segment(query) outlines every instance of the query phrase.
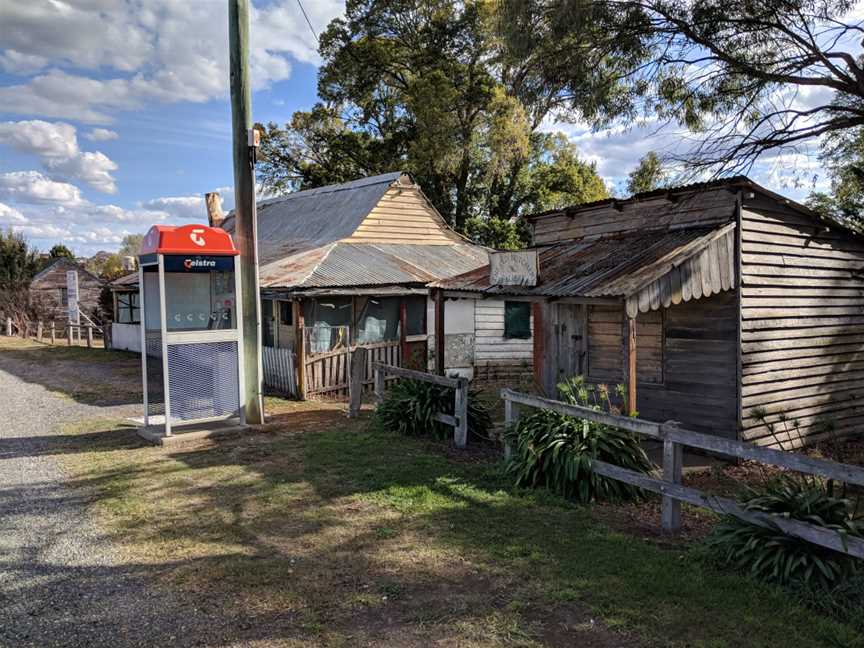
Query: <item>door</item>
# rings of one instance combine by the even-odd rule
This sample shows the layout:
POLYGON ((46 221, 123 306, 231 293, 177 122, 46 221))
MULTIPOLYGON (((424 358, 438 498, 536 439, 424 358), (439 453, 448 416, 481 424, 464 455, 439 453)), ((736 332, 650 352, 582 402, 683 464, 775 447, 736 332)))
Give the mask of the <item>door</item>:
POLYGON ((584 306, 576 304, 556 304, 555 309, 554 336, 554 344, 556 372, 556 384, 569 378, 583 373, 585 368, 584 319, 584 306))

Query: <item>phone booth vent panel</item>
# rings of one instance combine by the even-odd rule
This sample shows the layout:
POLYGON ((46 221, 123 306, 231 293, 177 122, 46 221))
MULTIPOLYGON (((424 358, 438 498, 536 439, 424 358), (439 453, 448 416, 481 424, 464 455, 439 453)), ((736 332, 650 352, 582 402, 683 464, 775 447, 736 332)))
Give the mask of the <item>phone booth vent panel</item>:
POLYGON ((168 354, 171 418, 183 421, 221 417, 239 417, 239 395, 234 382, 238 372, 238 351, 236 342, 202 343, 170 345, 168 354))
POLYGON ((164 435, 171 436, 173 426, 233 419, 244 422, 242 387, 243 368, 240 353, 239 270, 235 262, 237 252, 229 235, 222 230, 201 225, 179 227, 153 226, 144 239, 140 256, 140 271, 142 330, 142 370, 144 386, 145 426, 164 425, 164 435))

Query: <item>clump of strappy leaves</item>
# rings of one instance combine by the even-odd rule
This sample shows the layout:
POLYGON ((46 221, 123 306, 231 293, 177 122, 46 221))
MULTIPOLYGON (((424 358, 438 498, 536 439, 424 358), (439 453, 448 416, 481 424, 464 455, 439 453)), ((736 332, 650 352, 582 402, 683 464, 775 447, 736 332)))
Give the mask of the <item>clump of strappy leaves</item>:
MULTIPOLYGON (((762 526, 729 516, 723 520, 708 538, 708 544, 724 564, 749 572, 755 579, 809 591, 833 591, 861 571, 862 561, 843 553, 814 544, 783 532, 777 525, 762 526)), ((763 472, 762 484, 747 488, 738 501, 744 510, 807 523, 836 533, 843 544, 849 537, 864 538, 864 524, 858 512, 858 504, 846 497, 846 484, 838 494, 834 482, 810 475, 787 473, 772 475, 763 472)), ((765 409, 755 409, 750 412, 754 419, 762 423, 779 448, 791 443, 801 445, 804 441, 798 422, 779 413, 773 422, 765 409)))
MULTIPOLYGON (((597 460, 647 474, 654 468, 635 434, 620 428, 562 414, 549 410, 536 410, 521 417, 516 425, 505 431, 505 440, 513 451, 505 469, 514 479, 518 487, 542 487, 582 503, 598 500, 618 501, 641 498, 641 491, 622 482, 602 476, 591 470, 591 462, 597 460)), ((600 411, 618 413, 618 408, 614 405, 607 385, 594 386, 587 383, 580 375, 557 385, 562 401, 600 411)), ((613 393, 619 398, 625 395, 623 387, 619 386, 613 393)))
MULTIPOLYGON (((413 436, 431 436, 442 439, 453 438, 453 428, 435 420, 434 416, 439 413, 453 415, 455 406, 453 389, 418 380, 400 379, 388 385, 383 401, 376 407, 375 418, 384 429, 404 435, 413 436)), ((467 412, 469 437, 488 438, 492 423, 489 404, 478 390, 469 389, 467 412)))

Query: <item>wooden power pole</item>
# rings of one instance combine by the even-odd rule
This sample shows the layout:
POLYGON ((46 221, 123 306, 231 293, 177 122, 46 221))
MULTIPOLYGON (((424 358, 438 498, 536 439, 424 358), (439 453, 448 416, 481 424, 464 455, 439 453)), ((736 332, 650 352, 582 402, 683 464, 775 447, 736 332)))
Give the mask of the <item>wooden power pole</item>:
POLYGON ((242 306, 242 321, 237 324, 242 327, 243 341, 242 355, 245 375, 245 402, 241 404, 245 411, 246 422, 253 424, 264 423, 261 383, 262 378, 261 359, 261 339, 257 241, 257 227, 254 168, 254 141, 250 142, 252 124, 251 109, 251 82, 249 72, 249 0, 229 0, 230 88, 232 111, 234 183, 235 187, 235 241, 240 253, 241 293, 237 298, 242 306))

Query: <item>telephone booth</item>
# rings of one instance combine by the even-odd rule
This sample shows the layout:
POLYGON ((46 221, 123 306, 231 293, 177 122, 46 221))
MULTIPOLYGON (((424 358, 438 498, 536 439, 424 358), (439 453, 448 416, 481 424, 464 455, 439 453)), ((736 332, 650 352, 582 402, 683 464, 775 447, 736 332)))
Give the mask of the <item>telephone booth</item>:
POLYGON ((174 227, 157 225, 152 227, 144 238, 139 256, 139 273, 145 428, 170 436, 181 427, 232 420, 244 425, 243 398, 243 369, 241 342, 240 281, 236 250, 229 234, 221 229, 200 225, 174 227))

